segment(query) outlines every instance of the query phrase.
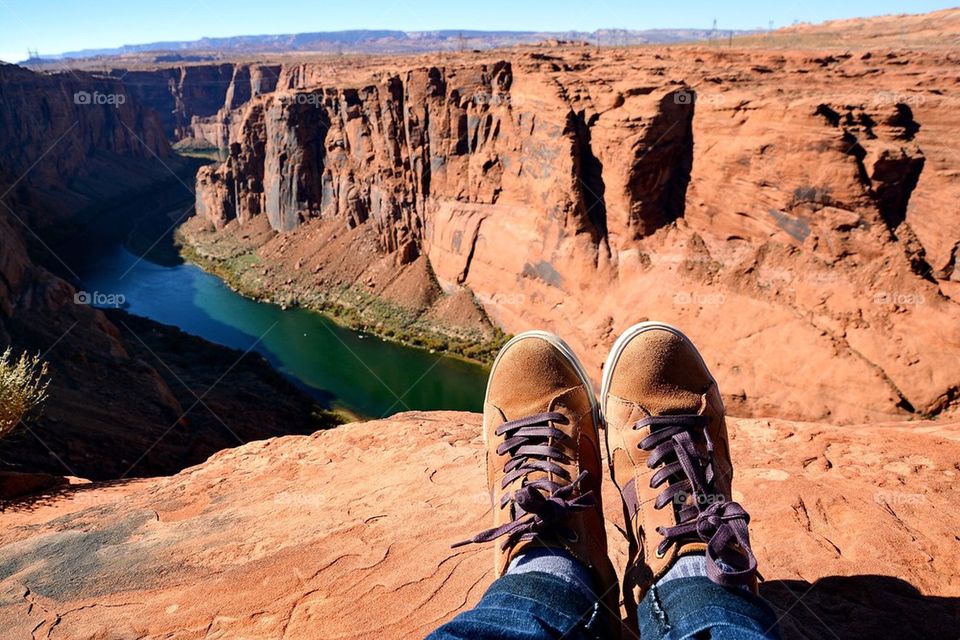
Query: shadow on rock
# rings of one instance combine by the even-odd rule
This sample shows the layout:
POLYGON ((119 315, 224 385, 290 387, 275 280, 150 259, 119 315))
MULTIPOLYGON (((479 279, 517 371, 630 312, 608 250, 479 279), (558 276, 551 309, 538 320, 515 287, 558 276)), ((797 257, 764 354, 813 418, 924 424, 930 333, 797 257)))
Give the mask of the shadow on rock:
POLYGON ((10 472, 0 472, 0 513, 28 512, 61 504, 65 498, 78 503, 81 507, 96 506, 116 500, 111 496, 102 496, 98 491, 108 487, 121 486, 138 479, 134 478, 78 484, 69 484, 66 478, 40 473, 33 474, 10 472))
POLYGON ((894 577, 874 575, 824 577, 812 583, 800 580, 777 580, 761 584, 761 594, 775 607, 785 639, 806 638, 826 639, 869 638, 885 638, 939 640, 956 640, 960 631, 960 598, 925 596, 909 583, 894 577))

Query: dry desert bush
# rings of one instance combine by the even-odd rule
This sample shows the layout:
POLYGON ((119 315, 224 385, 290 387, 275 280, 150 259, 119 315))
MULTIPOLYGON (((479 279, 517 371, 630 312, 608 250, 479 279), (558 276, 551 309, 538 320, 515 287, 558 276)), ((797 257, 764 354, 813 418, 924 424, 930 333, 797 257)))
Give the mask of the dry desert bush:
POLYGON ((17 360, 13 358, 11 349, 7 348, 0 357, 0 438, 6 435, 26 416, 40 407, 47 398, 48 374, 47 364, 40 359, 38 355, 30 355, 24 352, 17 360))

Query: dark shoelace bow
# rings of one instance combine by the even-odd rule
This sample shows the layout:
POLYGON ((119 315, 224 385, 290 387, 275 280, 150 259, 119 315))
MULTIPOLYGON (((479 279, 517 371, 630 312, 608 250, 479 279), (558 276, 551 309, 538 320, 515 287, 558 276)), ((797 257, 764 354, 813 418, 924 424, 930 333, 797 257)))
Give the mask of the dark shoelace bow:
POLYGON ((507 535, 500 548, 505 549, 520 540, 528 540, 540 534, 551 532, 562 526, 572 513, 595 506, 593 491, 579 493, 580 486, 587 474, 586 470, 572 481, 569 472, 563 468, 562 463, 569 462, 569 458, 557 442, 569 437, 550 423, 567 423, 567 418, 562 414, 550 411, 501 424, 495 431, 496 436, 505 436, 505 440, 497 448, 497 455, 509 454, 509 460, 503 469, 505 473, 501 483, 501 490, 532 472, 544 472, 566 481, 566 485, 546 478, 527 482, 517 491, 502 495, 500 509, 513 500, 516 512, 512 521, 479 533, 471 539, 454 544, 453 548, 468 544, 486 542, 507 535))
POLYGON ((660 509, 682 496, 686 498, 678 511, 679 524, 669 527, 658 527, 657 531, 664 537, 657 550, 658 555, 663 556, 671 545, 692 541, 701 541, 707 543, 706 558, 707 577, 725 587, 748 585, 758 566, 750 545, 748 530, 749 516, 741 505, 713 492, 713 444, 706 431, 709 417, 697 415, 650 416, 636 423, 634 429, 650 426, 652 432, 639 443, 640 448, 651 453, 647 465, 652 469, 664 465, 651 476, 650 487, 655 489, 669 480, 669 485, 656 497, 655 508, 660 509), (693 439, 703 440, 708 456, 702 456, 693 439))

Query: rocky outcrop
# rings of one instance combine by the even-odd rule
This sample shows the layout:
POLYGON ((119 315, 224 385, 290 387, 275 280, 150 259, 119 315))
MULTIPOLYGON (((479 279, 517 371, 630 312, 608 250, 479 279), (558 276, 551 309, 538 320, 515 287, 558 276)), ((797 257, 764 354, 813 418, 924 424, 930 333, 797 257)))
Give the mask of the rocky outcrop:
MULTIPOLYGON (((214 261, 243 252, 256 254, 257 271, 239 275, 251 290, 285 299, 332 298, 351 309, 377 308, 365 297, 340 295, 346 289, 380 296, 383 284, 423 257, 441 291, 474 297, 489 317, 508 332, 541 326, 565 335, 597 375, 604 354, 619 330, 644 317, 664 319, 684 326, 714 359, 711 365, 730 381, 728 401, 740 412, 847 423, 953 411, 960 386, 960 283, 956 262, 960 222, 944 214, 959 189, 956 152, 946 143, 957 128, 955 86, 937 82, 952 59, 942 51, 865 56, 686 48, 599 52, 573 48, 512 53, 510 57, 462 56, 404 70, 377 60, 343 78, 320 63, 282 70, 299 85, 253 99, 229 117, 229 158, 197 176, 197 218, 184 227, 184 239, 214 261)), ((377 328, 377 314, 366 314, 364 324, 377 328)))
MULTIPOLYGON (((418 637, 475 603, 492 580, 489 545, 450 550, 450 545, 488 526, 490 508, 484 473, 479 414, 415 412, 376 422, 353 424, 309 436, 272 439, 221 452, 203 464, 167 478, 98 484, 72 484, 4 507, 0 546, 0 621, 9 638, 51 637, 65 640, 96 637, 392 638, 418 637)), ((842 427, 761 420, 731 420, 734 495, 751 513, 751 538, 765 579, 760 590, 776 609, 786 638, 910 637, 950 638, 960 624, 960 564, 954 549, 959 525, 956 459, 960 459, 960 424, 917 423, 842 427)), ((619 502, 613 484, 603 483, 612 558, 621 573, 626 553, 619 502)))
MULTIPOLYGON (((340 217, 352 228, 369 221, 377 233, 381 249, 391 253, 410 241, 422 244, 427 207, 439 198, 492 206, 502 199, 516 199, 531 189, 549 201, 554 192, 561 198, 574 179, 575 137, 562 135, 572 121, 541 122, 529 144, 539 146, 540 158, 525 158, 520 148, 510 148, 515 126, 508 103, 513 76, 509 65, 500 64, 448 73, 436 68, 417 70, 362 89, 321 89, 272 95, 250 106, 232 144, 230 159, 218 168, 203 171, 197 178, 204 196, 209 190, 217 201, 198 200, 204 212, 220 227, 235 218, 243 222, 263 213, 276 231, 292 231, 311 218, 340 217), (530 181, 511 181, 503 167, 513 164, 512 174, 531 174, 530 181)), ((576 216, 585 198, 579 190, 555 207, 555 216, 576 216)))
POLYGON ((261 356, 214 345, 167 326, 117 310, 89 314, 73 303, 72 290, 69 297, 56 310, 65 326, 34 319, 34 328, 15 321, 10 324, 15 346, 45 345, 52 374, 50 397, 42 416, 0 440, 0 468, 74 475, 103 480, 169 474, 202 461, 219 450, 253 440, 335 426, 340 419, 317 408, 315 401, 274 370, 261 356), (58 344, 43 343, 57 338, 56 330, 64 337, 58 344))
MULTIPOLYGON (((678 98, 683 88, 651 88, 647 98, 659 105, 651 122, 637 125, 633 136, 611 155, 628 154, 620 175, 608 178, 632 213, 609 221, 591 185, 580 179, 589 163, 589 134, 581 115, 564 110, 564 88, 542 74, 524 74, 520 81, 545 104, 538 112, 517 110, 511 102, 517 80, 509 63, 499 63, 447 70, 432 67, 382 77, 378 83, 358 89, 315 89, 273 93, 249 104, 231 138, 231 156, 216 169, 203 169, 198 177, 197 213, 219 230, 235 219, 238 227, 262 215, 274 231, 289 232, 304 228, 301 240, 329 227, 325 221, 339 221, 345 235, 362 235, 375 239, 362 252, 391 257, 389 283, 410 265, 419 270, 418 258, 435 247, 427 239, 450 232, 457 254, 449 257, 458 273, 446 274, 443 254, 429 254, 430 267, 447 293, 455 293, 466 277, 474 241, 457 226, 460 218, 474 216, 478 210, 505 211, 530 202, 549 203, 549 217, 597 242, 606 239, 608 223, 632 238, 649 233, 681 214, 691 157, 690 126, 694 105, 678 98), (644 142, 661 139, 655 161, 667 166, 658 182, 650 183, 644 171, 644 142), (680 127, 671 126, 675 117, 682 120, 680 127)), ((354 261, 360 251, 352 241, 330 259, 319 259, 316 239, 308 242, 314 251, 299 251, 311 267, 296 293, 301 300, 317 280, 330 282, 320 292, 337 292, 337 302, 356 310, 364 304, 356 295, 344 296, 341 289, 372 281, 374 295, 385 281, 377 259, 367 259, 346 275, 328 273, 354 261)), ((543 261, 518 266, 517 271, 552 278, 551 264, 543 261)), ((435 315, 431 308, 399 301, 420 317, 435 315)), ((196 246, 203 227, 193 223, 186 232, 196 246)), ((383 320, 373 316, 364 322, 374 327, 383 320)), ((598 249, 583 246, 595 256, 598 249)), ((482 335, 490 334, 481 322, 482 335)))

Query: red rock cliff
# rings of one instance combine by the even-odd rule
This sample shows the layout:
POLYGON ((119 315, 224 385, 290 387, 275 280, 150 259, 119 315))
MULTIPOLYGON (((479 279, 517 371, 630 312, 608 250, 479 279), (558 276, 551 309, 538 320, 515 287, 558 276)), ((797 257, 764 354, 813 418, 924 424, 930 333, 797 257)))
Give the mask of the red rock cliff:
MULTIPOLYGON (((234 246, 240 236, 264 258, 254 288, 300 296, 372 283, 374 295, 383 276, 359 266, 331 276, 332 267, 370 250, 366 263, 419 264, 424 258, 443 291, 472 294, 494 321, 510 332, 541 325, 569 338, 595 371, 617 331, 645 316, 665 319, 685 326, 712 356, 737 411, 848 422, 940 413, 955 407, 960 385, 960 319, 956 262, 960 223, 952 203, 960 193, 956 152, 947 141, 958 128, 956 87, 939 81, 951 63, 948 53, 881 52, 866 55, 676 49, 591 52, 575 48, 512 54, 508 60, 475 55, 406 70, 374 62, 339 85, 278 91, 258 97, 230 115, 228 160, 199 174, 197 210, 217 232, 210 237, 196 220, 186 233, 200 244, 234 246), (348 242, 349 252, 331 249, 345 236, 367 238, 348 242), (263 235, 259 219, 281 235, 263 235)), ((311 74, 299 69, 300 83, 335 75, 319 67, 311 74)))
MULTIPOLYGON (((118 81, 76 72, 43 76, 12 65, 0 65, 0 232, 0 352, 9 345, 17 352, 39 353, 50 364, 51 386, 43 415, 28 426, 20 426, 0 441, 0 472, 15 469, 104 478, 172 472, 242 440, 315 428, 309 417, 313 402, 275 374, 263 361, 208 344, 152 322, 112 310, 109 316, 76 298, 78 280, 71 246, 98 241, 91 232, 77 232, 78 224, 94 217, 116 215, 103 209, 104 202, 122 200, 133 206, 122 211, 138 218, 165 199, 155 193, 137 200, 136 191, 162 181, 172 182, 171 191, 184 188, 169 172, 182 169, 151 110, 140 105, 118 81), (197 401, 190 388, 208 388, 229 369, 232 379, 207 398, 224 418, 189 410, 197 401), (251 405, 250 397, 271 397, 273 401, 260 412, 251 405), (220 420, 229 420, 232 425, 226 432, 220 420)), ((105 223, 123 227, 123 219, 105 223)))
MULTIPOLYGON (((0 63, 0 155, 4 160, 0 173, 0 223, 7 229, 0 237, 4 248, 0 262, 0 285, 5 289, 0 299, 0 305, 9 316, 24 283, 24 274, 32 269, 24 239, 34 243, 38 240, 34 227, 41 229, 61 223, 92 200, 91 185, 79 186, 76 182, 89 178, 100 179, 112 168, 126 177, 121 167, 123 159, 146 160, 169 157, 171 147, 160 130, 155 114, 134 101, 120 82, 83 73, 38 74, 17 66, 0 63)), ((56 263, 56 257, 47 252, 44 258, 56 263)), ((125 185, 113 185, 117 191, 122 191, 125 185)))
POLYGON ((109 73, 118 79, 140 103, 155 110, 160 117, 164 132, 170 139, 197 138, 216 145, 223 142, 218 122, 228 117, 228 111, 239 107, 254 96, 273 91, 277 86, 280 65, 270 65, 223 63, 219 64, 198 64, 156 69, 114 69, 109 73))

